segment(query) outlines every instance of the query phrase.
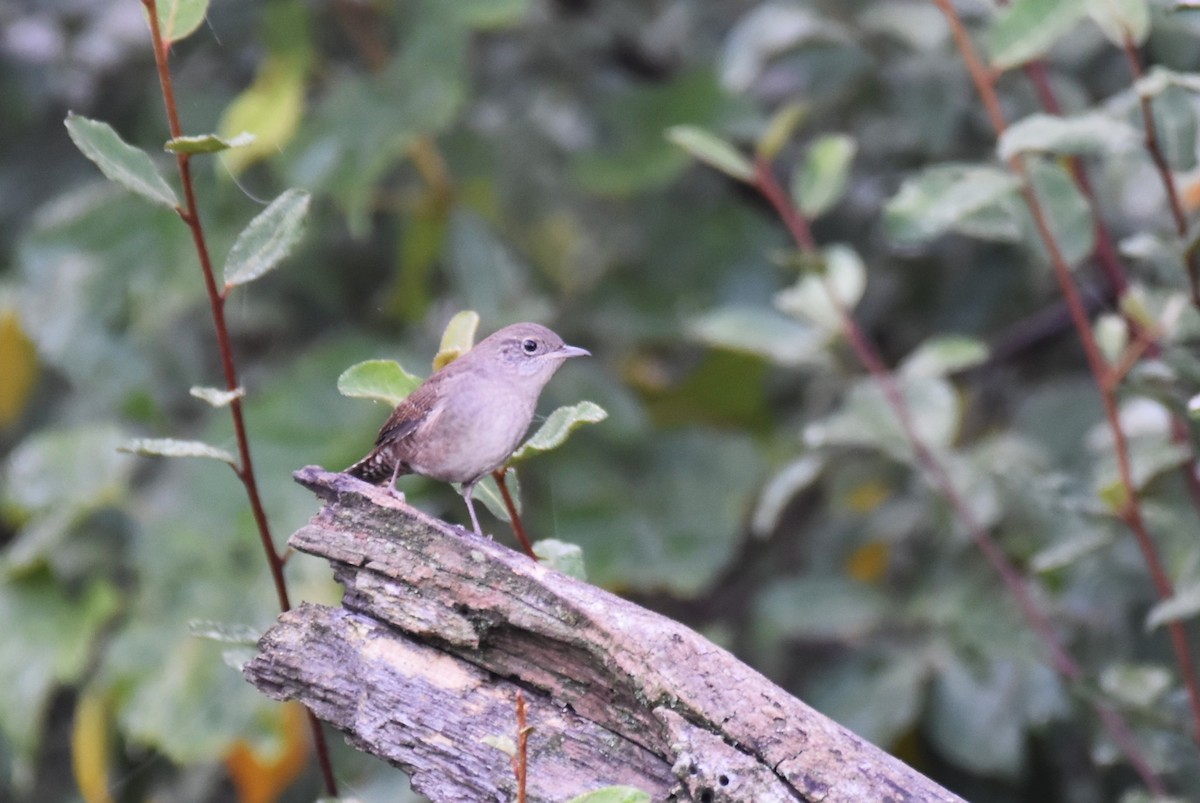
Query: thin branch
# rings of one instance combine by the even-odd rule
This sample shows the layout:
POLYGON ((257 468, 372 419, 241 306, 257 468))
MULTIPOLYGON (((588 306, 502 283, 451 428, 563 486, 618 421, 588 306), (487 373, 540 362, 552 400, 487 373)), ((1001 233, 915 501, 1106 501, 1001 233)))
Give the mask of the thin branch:
POLYGON ((532 728, 527 726, 525 699, 523 693, 518 689, 516 696, 517 737, 516 752, 512 758, 512 762, 517 785, 517 803, 527 803, 528 756, 528 738, 532 728))
MULTIPOLYGON (((225 290, 218 288, 195 194, 188 153, 176 153, 176 160, 185 199, 185 206, 176 210, 191 232, 209 301, 226 388, 232 391, 239 387, 235 362, 224 310, 226 297, 225 290)), ((241 398, 235 396, 229 405, 238 449, 238 464, 234 470, 244 487, 272 578, 281 612, 287 612, 291 607, 283 567, 283 558, 274 543, 258 489, 245 424, 241 398)), ((156 0, 142 0, 148 16, 156 67, 172 138, 181 137, 182 133, 169 65, 169 42, 164 41, 158 17, 156 0)), ((326 742, 319 722, 309 710, 308 718, 327 793, 335 798, 338 793, 326 742)))
MULTIPOLYGON (((1139 92, 1139 105, 1144 128, 1145 146, 1153 161, 1161 180, 1178 236, 1186 241, 1188 227, 1187 218, 1176 183, 1158 134, 1153 112, 1151 98, 1139 92)), ((1200 309, 1200 264, 1196 251, 1192 250, 1186 254, 1186 269, 1191 291, 1193 305, 1200 309)), ((1122 49, 1129 64, 1135 85, 1144 75, 1136 45, 1127 33, 1122 42, 1122 49)))
MULTIPOLYGON (((1117 514, 1132 532, 1159 598, 1165 600, 1173 596, 1174 591, 1143 518, 1136 485, 1133 479, 1128 441, 1120 421, 1112 370, 1101 354, 1083 302, 1058 243, 1049 226, 1047 215, 1033 188, 1022 156, 1018 154, 1009 159, 1010 168, 1022 179, 1022 193, 1044 246, 1049 254, 1054 274, 1070 310, 1089 368, 1098 387, 1107 422, 1113 438, 1119 476, 1124 498, 1117 514)), ((933 0, 949 22, 964 61, 986 108, 1000 108, 992 74, 978 68, 979 59, 960 19, 949 0, 933 0)), ((1183 622, 1168 623, 1170 639, 1188 696, 1195 727, 1194 738, 1200 739, 1200 690, 1183 622)), ((992 120, 997 138, 1003 133, 1006 121, 1001 117, 992 120)))
POLYGON ((524 552, 533 560, 539 560, 533 549, 531 542, 524 528, 523 523, 506 483, 506 475, 509 468, 505 467, 495 471, 492 475, 496 482, 509 515, 514 533, 524 552))

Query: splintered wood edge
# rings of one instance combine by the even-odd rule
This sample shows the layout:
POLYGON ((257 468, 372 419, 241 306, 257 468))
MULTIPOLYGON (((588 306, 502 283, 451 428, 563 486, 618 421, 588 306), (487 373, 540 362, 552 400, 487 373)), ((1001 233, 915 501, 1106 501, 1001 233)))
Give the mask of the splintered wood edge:
MULTIPOLYGON (((503 760, 489 770, 477 761, 467 773, 447 769, 471 750, 445 715, 430 731, 431 745, 416 745, 424 696, 405 686, 405 665, 369 664, 379 677, 369 685, 337 667, 364 665, 366 642, 384 639, 427 650, 462 664, 463 672, 483 672, 507 697, 509 726, 489 733, 512 732, 511 699, 523 687, 528 699, 601 728, 612 742, 658 759, 657 769, 643 773, 656 800, 667 798, 661 780, 675 776, 675 800, 733 801, 818 800, 828 803, 869 799, 954 801, 958 798, 794 698, 720 648, 680 624, 541 565, 488 539, 441 522, 354 478, 309 467, 296 472, 296 479, 327 502, 320 512, 288 542, 297 549, 329 559, 346 592, 341 613, 371 622, 370 639, 351 639, 352 630, 333 628, 321 609, 308 605, 282 617, 261 643, 262 653, 246 667, 247 677, 271 696, 300 700, 343 730, 357 746, 414 772, 414 786, 434 800, 494 799, 479 786, 457 792, 428 786, 436 774, 507 790, 513 773, 503 760), (354 713, 386 698, 391 729, 355 718, 354 713), (296 660, 287 660, 288 646, 300 639, 307 646, 296 660), (429 750, 442 754, 434 772, 429 750), (382 734, 393 734, 397 744, 381 739, 382 734)), ((600 785, 618 783, 599 757, 576 751, 569 795, 531 796, 533 800, 561 800, 600 785)), ((488 727, 504 726, 504 710, 480 706, 456 696, 448 702, 488 727)), ((551 732, 530 714, 531 725, 551 732)))

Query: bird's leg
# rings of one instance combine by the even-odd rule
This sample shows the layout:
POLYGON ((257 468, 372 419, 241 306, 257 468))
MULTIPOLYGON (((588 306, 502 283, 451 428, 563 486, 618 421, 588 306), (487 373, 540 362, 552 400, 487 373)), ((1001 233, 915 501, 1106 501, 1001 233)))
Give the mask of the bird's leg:
POLYGON ((397 480, 401 473, 402 461, 397 460, 388 485, 388 489, 392 496, 396 498, 402 503, 406 502, 405 496, 403 492, 397 490, 396 485, 397 480))
POLYGON ((475 482, 471 482, 462 484, 462 492, 468 508, 475 534, 482 536, 483 534, 477 518, 473 504, 473 498, 472 498, 475 482))

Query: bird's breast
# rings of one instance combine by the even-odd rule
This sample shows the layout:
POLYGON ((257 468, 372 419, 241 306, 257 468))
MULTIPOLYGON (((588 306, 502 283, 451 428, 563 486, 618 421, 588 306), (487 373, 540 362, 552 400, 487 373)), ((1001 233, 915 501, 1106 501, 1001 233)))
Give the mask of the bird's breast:
POLYGON ((444 397, 444 405, 439 414, 431 419, 427 431, 421 432, 418 440, 421 445, 409 463, 417 473, 447 482, 470 482, 500 467, 516 449, 531 423, 536 400, 503 383, 458 386, 444 397))

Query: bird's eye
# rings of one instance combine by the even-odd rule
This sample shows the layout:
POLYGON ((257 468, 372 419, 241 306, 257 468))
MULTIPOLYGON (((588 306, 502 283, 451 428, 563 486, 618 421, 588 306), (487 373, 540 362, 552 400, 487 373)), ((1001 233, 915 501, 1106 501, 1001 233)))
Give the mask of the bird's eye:
POLYGON ((524 352, 531 355, 538 351, 538 344, 536 340, 530 338, 523 340, 521 345, 524 352))

